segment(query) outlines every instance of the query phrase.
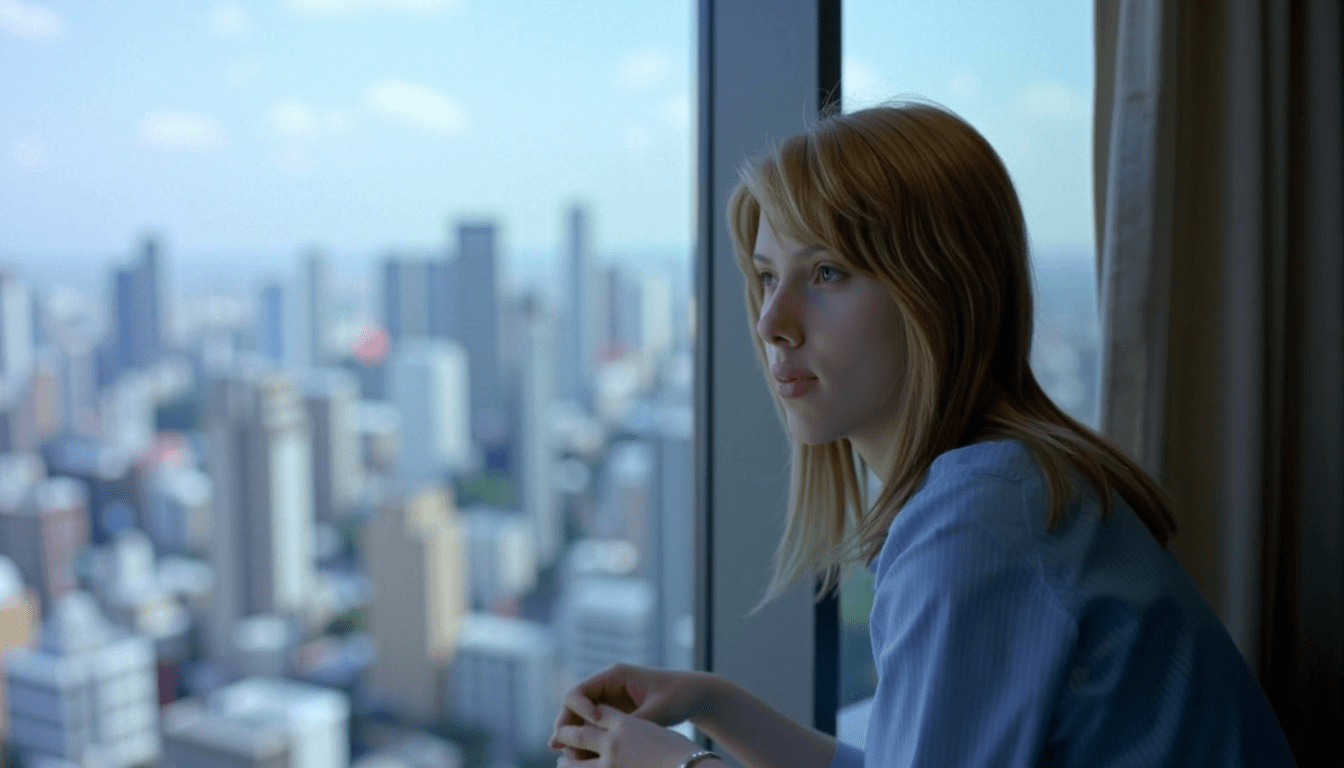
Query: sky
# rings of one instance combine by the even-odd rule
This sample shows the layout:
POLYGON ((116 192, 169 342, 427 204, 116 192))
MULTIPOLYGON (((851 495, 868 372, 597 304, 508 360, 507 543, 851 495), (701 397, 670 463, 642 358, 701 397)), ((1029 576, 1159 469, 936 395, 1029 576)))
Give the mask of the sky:
MULTIPOLYGON (((364 259, 446 247, 456 222, 489 219, 499 224, 506 258, 550 259, 563 242, 563 210, 576 199, 590 206, 598 252, 683 256, 693 241, 695 3, 687 0, 308 0, 241 2, 0 0, 0 260, 22 268, 39 260, 75 264, 128 258, 145 232, 157 232, 175 262, 278 262, 319 246, 334 256, 364 259)), ((1088 253, 1091 247, 1090 167, 1091 3, 1076 2, 845 0, 843 40, 847 105, 918 93, 963 113, 999 149, 1019 187, 1033 238, 1041 251, 1088 253)))

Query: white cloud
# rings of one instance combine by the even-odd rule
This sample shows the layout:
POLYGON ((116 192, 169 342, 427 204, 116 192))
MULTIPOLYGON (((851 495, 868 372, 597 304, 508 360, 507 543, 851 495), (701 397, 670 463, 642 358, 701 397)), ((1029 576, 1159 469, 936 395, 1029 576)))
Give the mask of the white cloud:
POLYGON ((246 37, 252 30, 252 23, 251 16, 245 6, 238 2, 224 2, 214 6, 209 15, 209 25, 213 33, 222 39, 229 40, 236 40, 246 37))
POLYGON ((288 138, 304 140, 315 138, 320 135, 348 132, 352 121, 347 111, 335 109, 329 110, 320 110, 302 99, 288 98, 276 102, 270 110, 269 119, 272 129, 277 133, 288 138))
POLYGON ((48 41, 63 38, 65 31, 64 19, 54 10, 46 6, 24 0, 0 0, 0 28, 13 36, 40 41, 48 41))
POLYGON ((26 171, 35 172, 41 170, 46 164, 46 150, 42 144, 34 140, 20 140, 13 145, 11 154, 14 162, 20 168, 26 171))
POLYGON ((663 99, 658 114, 666 124, 679 131, 689 131, 691 118, 691 99, 688 92, 683 91, 663 99))
POLYGON ((443 133, 460 131, 465 125, 466 115, 464 108, 453 98, 427 85, 396 80, 383 80, 371 84, 365 92, 365 102, 369 109, 390 118, 422 128, 443 133))
POLYGON ((462 4, 461 0, 285 0, 284 6, 291 11, 306 16, 324 18, 346 18, 371 12, 401 12, 425 15, 458 10, 462 4))
POLYGON ((210 117, 197 113, 178 110, 165 110, 147 115, 141 123, 141 136, 149 143, 160 146, 179 149, 211 149, 224 145, 225 133, 221 125, 210 117))
POLYGON ((1054 81, 1043 81, 1029 85, 1020 92, 1017 102, 1020 109, 1029 116, 1037 118, 1054 119, 1073 119, 1087 116, 1091 101, 1064 84, 1054 81))
POLYGON ((673 73, 673 65, 671 57, 665 52, 657 49, 644 49, 628 55, 619 63, 615 75, 614 82, 618 90, 626 92, 636 92, 652 90, 666 83, 673 73))
POLYGON ((874 69, 863 60, 850 56, 842 59, 842 74, 841 97, 847 108, 876 104, 890 98, 889 89, 874 69))

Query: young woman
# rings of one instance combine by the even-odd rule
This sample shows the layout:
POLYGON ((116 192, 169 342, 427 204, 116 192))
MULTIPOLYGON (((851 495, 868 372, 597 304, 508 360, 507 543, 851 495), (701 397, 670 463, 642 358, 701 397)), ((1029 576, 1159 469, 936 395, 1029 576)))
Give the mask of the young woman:
POLYGON ((761 364, 794 446, 791 503, 766 602, 800 578, 820 573, 832 589, 852 563, 865 564, 876 578, 869 630, 879 679, 862 752, 792 721, 739 687, 713 674, 616 665, 578 684, 565 698, 551 746, 563 752, 559 765, 652 768, 722 764, 667 726, 688 720, 745 765, 755 768, 895 766, 1285 766, 1294 761, 1268 702, 1221 623, 1164 545, 1177 528, 1163 491, 1135 462, 1051 403, 1028 366, 1033 317, 1027 236, 1018 200, 1003 163, 976 130, 945 110, 918 104, 872 109, 828 118, 745 169, 728 211, 761 364), (862 483, 870 467, 884 483, 871 505, 862 483))

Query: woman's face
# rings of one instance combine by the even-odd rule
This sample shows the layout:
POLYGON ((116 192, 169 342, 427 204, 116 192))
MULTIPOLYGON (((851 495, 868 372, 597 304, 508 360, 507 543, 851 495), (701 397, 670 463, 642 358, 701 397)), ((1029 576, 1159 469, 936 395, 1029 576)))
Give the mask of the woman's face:
POLYGON ((764 215, 760 217, 754 252, 755 275, 763 291, 761 313, 755 330, 763 341, 777 393, 781 396, 792 436, 806 444, 820 444, 848 437, 871 466, 889 451, 888 440, 900 414, 895 412, 905 369, 902 323, 896 302, 884 285, 871 277, 854 273, 824 249, 795 242, 775 235, 764 215))

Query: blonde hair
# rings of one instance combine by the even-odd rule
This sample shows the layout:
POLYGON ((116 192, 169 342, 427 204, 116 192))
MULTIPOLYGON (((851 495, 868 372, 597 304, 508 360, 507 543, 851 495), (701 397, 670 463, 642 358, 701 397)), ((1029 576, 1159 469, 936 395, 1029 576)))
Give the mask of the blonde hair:
MULTIPOLYGON (((759 161, 745 165, 728 206, 728 220, 746 287, 749 327, 768 382, 765 345, 755 330, 763 297, 751 259, 761 214, 776 233, 796 242, 819 245, 850 268, 883 282, 895 299, 902 319, 907 378, 896 393, 903 418, 897 429, 898 456, 871 509, 865 497, 866 469, 846 439, 815 446, 793 440, 790 498, 785 531, 776 552, 771 581, 756 611, 809 573, 823 576, 817 600, 834 591, 849 568, 875 558, 896 515, 918 488, 934 459, 946 451, 990 438, 1017 438, 1029 448, 1047 477, 1051 493, 1049 529, 1061 522, 1073 488, 1067 474, 1074 468, 1098 493, 1104 518, 1110 512, 1112 493, 1119 493, 1163 546, 1177 529, 1168 498, 1159 485, 1117 447, 1058 408, 1041 389, 1029 366, 1033 311, 1027 236, 1019 202, 1006 168, 986 140, 958 116, 932 105, 909 103, 829 116, 810 130, 779 143, 759 161)), ((784 421, 783 402, 775 396, 776 408, 784 421)))

